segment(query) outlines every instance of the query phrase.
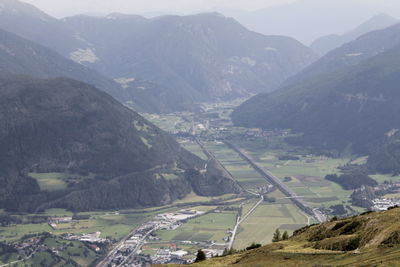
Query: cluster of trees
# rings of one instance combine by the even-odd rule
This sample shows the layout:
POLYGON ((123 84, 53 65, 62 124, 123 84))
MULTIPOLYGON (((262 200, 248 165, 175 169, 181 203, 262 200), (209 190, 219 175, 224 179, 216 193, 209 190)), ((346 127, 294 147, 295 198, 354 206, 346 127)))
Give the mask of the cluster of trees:
POLYGON ((9 225, 21 223, 21 220, 18 218, 14 216, 4 215, 0 215, 0 226, 9 226, 9 225))
POLYGON ((347 213, 347 212, 345 208, 342 204, 340 204, 336 205, 330 206, 330 209, 332 209, 332 214, 335 215, 343 215, 347 213))
POLYGON ((356 169, 345 173, 339 176, 336 174, 331 174, 326 176, 325 179, 336 183, 340 185, 343 189, 348 190, 354 190, 359 188, 363 186, 369 186, 373 187, 378 185, 378 184, 375 180, 368 176, 367 172, 364 170, 360 169, 356 169))
POLYGON ((300 157, 291 155, 282 155, 277 158, 282 161, 295 160, 300 160, 300 157))
POLYGON ((281 234, 279 229, 276 229, 276 230, 273 236, 272 241, 273 242, 277 242, 287 240, 289 239, 289 236, 287 231, 284 231, 283 234, 281 234))
POLYGON ((400 173, 400 134, 398 131, 397 133, 383 141, 371 154, 368 159, 367 166, 370 172, 377 173, 384 173, 388 174, 399 175, 400 173))
POLYGON ((206 255, 200 248, 197 253, 197 255, 195 261, 196 262, 200 262, 206 260, 206 255))

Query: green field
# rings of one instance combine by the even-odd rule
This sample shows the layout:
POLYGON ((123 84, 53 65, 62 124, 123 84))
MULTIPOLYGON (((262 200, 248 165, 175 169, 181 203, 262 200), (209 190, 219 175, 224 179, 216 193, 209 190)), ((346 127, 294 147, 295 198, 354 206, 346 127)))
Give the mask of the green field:
MULTIPOLYGON (((300 228, 308 223, 307 217, 302 213, 301 213, 297 207, 279 191, 277 190, 267 195, 268 197, 275 198, 277 202, 273 203, 263 203, 240 225, 239 230, 234 242, 234 249, 243 249, 250 245, 252 242, 263 244, 267 244, 271 242, 274 231, 279 228, 283 231, 287 230, 290 234, 295 230, 300 228)), ((243 207, 244 210, 250 208, 245 205, 243 207)), ((248 204, 252 206, 255 202, 248 204)))
POLYGON ((206 155, 204 153, 201 148, 196 142, 185 140, 178 140, 183 147, 187 150, 201 158, 201 159, 206 160, 208 159, 206 155))
MULTIPOLYGON (((123 210, 116 213, 112 211, 84 212, 79 213, 76 215, 85 215, 90 217, 90 218, 57 225, 56 229, 51 228, 47 223, 33 224, 21 224, 5 227, 0 227, 0 240, 12 241, 16 241, 27 234, 35 234, 45 232, 49 232, 53 234, 58 235, 65 233, 72 233, 79 234, 95 232, 101 232, 101 237, 104 238, 108 237, 112 239, 118 240, 124 237, 131 231, 142 223, 156 215, 161 213, 175 211, 183 208, 173 206, 176 205, 188 205, 200 211, 208 211, 216 208, 216 206, 197 206, 202 202, 218 201, 243 200, 235 195, 225 195, 218 197, 206 197, 198 196, 192 193, 185 198, 177 201, 174 204, 163 207, 157 207, 139 210, 123 210)), ((64 209, 48 209, 42 214, 15 215, 22 218, 25 216, 35 216, 68 217, 72 216, 73 213, 64 209)))
MULTIPOLYGON (((333 205, 346 203, 350 198, 352 191, 344 190, 337 184, 329 181, 324 178, 327 174, 340 173, 338 167, 347 163, 350 159, 346 158, 331 158, 319 156, 307 155, 292 153, 296 156, 300 157, 300 160, 279 160, 279 156, 287 154, 287 150, 275 149, 266 149, 261 146, 255 146, 243 141, 240 145, 258 162, 268 169, 277 177, 285 181, 285 177, 290 177, 290 181, 284 182, 288 186, 307 202, 311 205, 317 207, 328 207, 333 205)), ((387 176, 380 179, 388 179, 387 176)))
POLYGON ((32 178, 36 179, 42 191, 54 191, 59 190, 66 189, 67 185, 67 183, 62 179, 67 178, 67 174, 63 173, 31 173, 29 174, 32 178))
POLYGON ((264 178, 262 177, 246 162, 234 151, 229 148, 224 144, 220 142, 217 143, 213 142, 206 142, 205 145, 225 167, 242 186, 243 188, 248 189, 255 189, 258 187, 263 186, 268 184, 264 178))
POLYGON ((13 226, 5 227, 0 227, 0 240, 7 241, 14 241, 18 240, 25 235, 30 234, 35 234, 45 232, 50 232, 52 231, 51 227, 47 224, 22 224, 13 226))
POLYGON ((86 176, 78 175, 80 174, 60 173, 29 173, 29 176, 35 179, 38 183, 42 191, 54 191, 66 189, 69 183, 76 183, 80 182, 85 179, 88 179, 93 178, 93 174, 90 174, 86 176))
POLYGON ((56 216, 65 217, 69 217, 73 215, 73 212, 65 210, 66 209, 49 209, 45 211, 44 214, 48 216, 56 216))
POLYGON ((400 180, 400 176, 395 176, 391 175, 387 174, 389 175, 370 175, 370 177, 371 177, 376 180, 376 181, 380 183, 384 183, 385 181, 394 182, 399 182, 400 180))
MULTIPOLYGON (((79 215, 89 215, 91 219, 84 219, 68 223, 58 224, 55 229, 51 228, 47 223, 35 224, 21 224, 5 227, 0 227, 0 240, 13 241, 17 241, 27 234, 35 234, 44 232, 48 232, 57 235, 65 233, 72 233, 79 234, 97 232, 101 232, 101 237, 118 240, 126 236, 131 231, 145 221, 159 213, 171 211, 171 208, 159 211, 151 212, 146 211, 142 214, 138 213, 130 213, 130 211, 121 211, 121 214, 116 214, 113 212, 87 212, 77 214, 79 215)), ((51 216, 72 216, 72 213, 61 209, 50 209, 52 210, 47 210, 45 214, 51 216)))
POLYGON ((187 122, 180 117, 176 115, 170 114, 165 114, 161 115, 155 114, 142 114, 144 117, 157 126, 165 131, 169 132, 182 131, 187 131, 191 128, 191 123, 187 122))
POLYGON ((213 240, 220 243, 224 242, 223 238, 228 236, 227 231, 233 228, 235 224, 236 218, 236 212, 224 212, 220 213, 211 213, 200 216, 190 220, 178 228, 174 230, 160 230, 155 233, 160 238, 162 243, 163 242, 195 241, 196 242, 204 241, 213 240))

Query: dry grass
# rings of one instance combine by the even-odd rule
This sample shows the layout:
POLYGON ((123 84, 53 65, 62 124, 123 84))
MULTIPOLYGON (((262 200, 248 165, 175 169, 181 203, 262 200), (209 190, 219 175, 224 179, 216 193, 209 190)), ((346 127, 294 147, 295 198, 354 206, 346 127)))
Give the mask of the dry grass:
POLYGON ((192 265, 195 266, 230 266, 247 267, 278 266, 289 267, 300 266, 309 267, 320 266, 376 266, 381 267, 400 266, 400 241, 398 237, 400 236, 400 208, 396 208, 385 212, 377 213, 371 213, 339 221, 329 222, 322 225, 317 225, 309 227, 288 240, 288 241, 271 244, 251 251, 247 251, 224 257, 216 258, 203 262, 192 265), (353 251, 337 251, 328 249, 328 248, 346 241, 358 236, 361 240, 357 249, 353 251), (323 248, 319 249, 314 246, 319 243, 323 248), (383 244, 387 239, 392 241, 388 243, 383 244))

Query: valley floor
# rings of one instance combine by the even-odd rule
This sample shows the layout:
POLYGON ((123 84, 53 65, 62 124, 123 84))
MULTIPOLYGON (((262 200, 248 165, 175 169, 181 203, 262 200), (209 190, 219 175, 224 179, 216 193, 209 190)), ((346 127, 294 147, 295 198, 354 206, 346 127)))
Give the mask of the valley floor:
MULTIPOLYGON (((227 195, 215 198, 198 196, 193 193, 170 205, 148 209, 81 213, 73 214, 67 211, 57 209, 49 210, 44 214, 14 215, 26 222, 0 228, 0 238, 10 243, 23 239, 28 235, 49 232, 55 236, 69 234, 81 237, 89 233, 99 233, 99 238, 113 242, 105 261, 114 263, 118 266, 123 263, 139 261, 149 263, 189 263, 193 261, 198 249, 203 249, 210 256, 220 255, 226 249, 231 247, 238 250, 244 249, 252 243, 267 244, 271 243, 273 233, 277 229, 290 233, 300 228, 317 222, 316 218, 300 209, 292 200, 269 182, 235 151, 222 141, 228 139, 254 159, 259 165, 267 169, 309 206, 317 209, 327 216, 333 216, 331 206, 343 204, 347 217, 364 211, 364 209, 352 205, 350 201, 351 191, 343 190, 340 186, 325 179, 325 175, 340 172, 339 167, 355 159, 349 157, 333 158, 315 155, 288 145, 282 140, 291 133, 287 131, 271 131, 267 132, 256 129, 246 129, 234 127, 229 120, 229 115, 236 103, 217 103, 204 105, 204 113, 197 114, 183 113, 168 115, 146 115, 147 119, 176 136, 183 147, 205 160, 215 159, 240 185, 244 191, 241 195, 227 195), (185 209, 202 213, 193 218, 173 223, 170 228, 155 224, 148 235, 140 230, 142 240, 138 244, 126 246, 126 241, 134 237, 139 229, 161 215, 176 213, 185 209), (50 221, 34 221, 27 223, 30 217, 41 216, 53 218, 71 218, 53 225, 50 221), (120 253, 121 249, 125 249, 128 256, 116 257, 126 254, 120 253), (196 135, 197 140, 192 137, 196 135)), ((101 260, 108 253, 103 252, 86 260, 76 257, 82 266, 87 266, 96 262, 105 263, 101 260)), ((47 175, 34 175, 42 182, 41 186, 59 186, 47 175)), ((381 176, 374 176, 379 183, 397 178, 381 176)), ((0 265, 18 259, 12 256, 7 259, 0 257, 0 265)), ((333 257, 339 260, 342 254, 319 255, 320 258, 333 257)), ((307 262, 307 253, 298 258, 307 262)), ((354 255, 354 259, 362 259, 362 255, 354 255)), ((227 263, 221 258, 221 266, 227 263)), ((220 264, 217 259, 213 264, 220 264)))

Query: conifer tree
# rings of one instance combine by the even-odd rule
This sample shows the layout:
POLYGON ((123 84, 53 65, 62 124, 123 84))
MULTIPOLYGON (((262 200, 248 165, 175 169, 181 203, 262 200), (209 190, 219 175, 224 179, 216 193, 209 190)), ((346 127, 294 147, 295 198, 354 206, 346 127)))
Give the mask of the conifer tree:
POLYGON ((276 230, 273 236, 272 242, 279 242, 281 239, 281 235, 279 229, 276 229, 276 230))

